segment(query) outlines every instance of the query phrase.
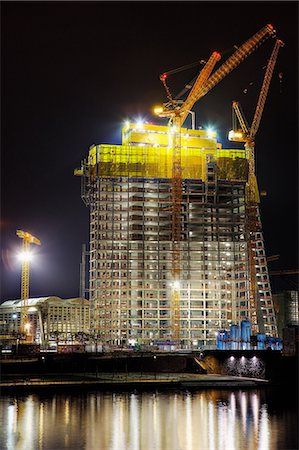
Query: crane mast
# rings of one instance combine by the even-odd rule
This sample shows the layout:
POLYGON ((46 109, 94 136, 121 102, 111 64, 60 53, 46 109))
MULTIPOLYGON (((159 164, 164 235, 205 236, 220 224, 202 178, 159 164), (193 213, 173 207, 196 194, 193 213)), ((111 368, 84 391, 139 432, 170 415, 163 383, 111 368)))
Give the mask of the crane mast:
POLYGON ((251 315, 252 327, 255 332, 264 332, 263 319, 258 290, 256 264, 256 234, 259 228, 259 216, 258 205, 260 201, 259 193, 255 171, 255 137, 259 127, 271 81, 279 50, 285 44, 279 39, 277 39, 268 62, 260 92, 252 123, 249 128, 240 106, 239 102, 233 101, 232 106, 240 125, 243 133, 241 137, 239 132, 230 132, 229 139, 232 141, 244 142, 245 151, 248 162, 248 180, 246 186, 246 210, 248 241, 248 248, 250 280, 249 281, 250 287, 249 291, 251 315))
POLYGON ((161 117, 169 117, 171 142, 169 146, 173 149, 172 170, 172 274, 173 281, 171 302, 172 320, 172 335, 175 342, 179 344, 180 334, 180 281, 181 263, 180 258, 181 220, 182 186, 181 147, 181 128, 188 114, 196 102, 205 95, 252 53, 257 47, 269 37, 274 35, 275 31, 272 25, 268 24, 241 45, 211 76, 211 74, 216 64, 220 59, 220 54, 214 51, 208 61, 200 72, 186 100, 180 106, 173 100, 169 89, 166 83, 167 74, 162 74, 160 78, 166 90, 169 102, 163 105, 163 109, 156 113, 161 117))
POLYGON ((269 60, 264 77, 262 86, 256 108, 254 116, 250 130, 250 138, 254 139, 259 127, 267 96, 277 58, 280 47, 282 47, 285 45, 283 41, 279 39, 277 39, 269 60))
POLYGON ((22 302, 21 311, 21 318, 20 322, 21 332, 26 335, 28 332, 28 327, 27 327, 29 323, 28 318, 28 309, 29 287, 30 263, 29 252, 30 244, 41 245, 40 240, 35 237, 28 232, 25 232, 21 230, 17 230, 16 234, 19 238, 23 239, 22 252, 22 264, 21 287, 21 298, 22 302))
MULTIPOLYGON (((172 330, 173 340, 178 344, 180 337, 180 291, 181 255, 180 243, 181 237, 181 215, 182 193, 182 178, 181 155, 181 126, 188 114, 189 110, 193 106, 194 102, 192 99, 195 91, 192 89, 187 99, 179 109, 168 112, 172 125, 170 129, 170 135, 171 139, 170 146, 173 150, 172 163, 172 281, 172 298, 171 302, 172 330)), ((217 52, 214 52, 205 66, 201 71, 195 83, 198 88, 207 80, 217 61, 221 58, 217 52)))

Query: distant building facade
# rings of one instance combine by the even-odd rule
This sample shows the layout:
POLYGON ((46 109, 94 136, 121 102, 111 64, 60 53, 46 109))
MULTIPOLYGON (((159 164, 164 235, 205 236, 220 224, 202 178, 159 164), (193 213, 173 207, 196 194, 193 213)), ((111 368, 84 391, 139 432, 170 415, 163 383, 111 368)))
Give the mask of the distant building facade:
MULTIPOLYGON (((29 333, 33 342, 42 343, 47 342, 54 337, 66 340, 73 337, 77 333, 81 332, 85 333, 89 333, 89 326, 90 322, 89 315, 89 302, 83 298, 62 299, 55 296, 50 297, 32 298, 28 300, 28 315, 30 324, 29 333)), ((9 300, 0 305, 0 337, 7 337, 17 335, 20 331, 20 324, 22 300, 18 299, 16 300, 9 300)))
POLYGON ((273 294, 273 298, 274 306, 276 314, 279 337, 283 335, 283 329, 290 326, 299 326, 299 314, 298 295, 298 291, 294 290, 287 290, 277 294, 273 294))

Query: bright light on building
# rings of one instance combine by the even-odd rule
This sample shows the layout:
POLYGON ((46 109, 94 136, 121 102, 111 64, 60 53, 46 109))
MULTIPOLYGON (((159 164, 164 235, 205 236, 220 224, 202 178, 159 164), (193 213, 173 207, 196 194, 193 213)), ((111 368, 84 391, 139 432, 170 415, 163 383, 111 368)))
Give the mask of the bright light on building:
POLYGON ((175 290, 179 290, 180 288, 180 281, 177 280, 173 282, 173 287, 175 290))
POLYGON ((171 135, 175 134, 178 130, 178 128, 174 125, 170 125, 168 131, 169 129, 168 134, 171 135))
POLYGON ((143 129, 144 121, 142 119, 138 119, 136 122, 136 128, 137 130, 141 130, 143 129))
POLYGON ((215 132, 212 128, 208 127, 206 131, 209 138, 216 138, 216 130, 215 132))
POLYGON ((129 129, 130 125, 130 121, 128 120, 127 119, 124 123, 124 127, 127 129, 129 129))
POLYGON ((26 324, 25 322, 24 328, 27 333, 29 332, 30 328, 30 324, 28 321, 26 324))
POLYGON ((230 141, 234 141, 237 140, 242 141, 244 140, 244 136, 242 132, 235 132, 234 130, 230 130, 228 134, 228 138, 230 141))
POLYGON ((158 105, 154 107, 153 112, 157 115, 161 114, 163 111, 163 107, 160 105, 158 105))

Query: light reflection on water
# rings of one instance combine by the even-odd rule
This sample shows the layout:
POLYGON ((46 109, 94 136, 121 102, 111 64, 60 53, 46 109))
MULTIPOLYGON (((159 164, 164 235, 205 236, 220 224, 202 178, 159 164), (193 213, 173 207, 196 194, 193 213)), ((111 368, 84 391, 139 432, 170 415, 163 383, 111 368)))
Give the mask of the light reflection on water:
POLYGON ((0 419, 0 448, 8 450, 61 450, 65 449, 78 450, 217 450, 277 450, 297 448, 296 435, 296 412, 280 402, 269 407, 268 398, 263 391, 229 391, 206 390, 197 392, 183 392, 107 393, 95 392, 83 394, 54 394, 46 397, 41 395, 3 396, 1 400, 0 419))

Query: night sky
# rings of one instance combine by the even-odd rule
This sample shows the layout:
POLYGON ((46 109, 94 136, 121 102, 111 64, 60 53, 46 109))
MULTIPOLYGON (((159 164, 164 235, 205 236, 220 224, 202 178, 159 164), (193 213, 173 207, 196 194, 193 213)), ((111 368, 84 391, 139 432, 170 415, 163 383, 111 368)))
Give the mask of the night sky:
MULTIPOLYGON (((79 269, 82 243, 88 243, 89 214, 80 197, 80 178, 73 176, 73 171, 87 154, 89 146, 94 143, 121 143, 121 126, 125 119, 143 118, 149 122, 164 124, 163 120, 152 117, 152 106, 167 100, 159 76, 162 72, 208 58, 214 49, 221 53, 223 62, 231 53, 234 45, 239 45, 268 23, 272 23, 286 45, 280 51, 256 142, 257 175, 260 189, 267 191, 267 197, 262 199, 261 210, 267 255, 280 254, 279 261, 271 263, 270 270, 298 268, 298 196, 298 101, 298 2, 150 2, 106 2, 1 3, 2 37, 1 42, 2 118, 1 279, 1 301, 20 297, 20 263, 15 256, 23 243, 15 234, 17 229, 28 230, 42 241, 42 247, 31 246, 37 256, 31 266, 30 297, 54 295, 67 298, 79 295, 79 269)), ((249 121, 252 117, 267 60, 275 41, 270 39, 194 106, 198 126, 213 126, 224 147, 233 148, 239 145, 227 142, 226 137, 231 127, 231 101, 239 100, 249 121)), ((175 95, 196 75, 196 67, 169 77, 169 85, 175 95)))

